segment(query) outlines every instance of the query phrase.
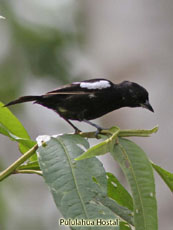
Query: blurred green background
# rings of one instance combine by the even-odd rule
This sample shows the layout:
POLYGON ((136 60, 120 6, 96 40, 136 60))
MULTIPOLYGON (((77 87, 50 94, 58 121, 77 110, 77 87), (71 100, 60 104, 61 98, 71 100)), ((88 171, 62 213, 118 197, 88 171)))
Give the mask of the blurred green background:
POLYGON ((35 77, 43 81, 46 77, 49 81, 53 80, 62 84, 68 82, 69 78, 73 78, 74 76, 71 70, 73 63, 73 59, 69 57, 68 53, 72 52, 75 49, 80 49, 83 38, 83 35, 81 27, 80 12, 75 5, 75 1, 57 1, 57 3, 50 2, 50 3, 35 1, 0 1, 0 13, 6 17, 6 20, 2 21, 0 25, 1 33, 1 61, 0 66, 1 94, 2 100, 8 100, 18 95, 26 80, 26 78, 30 79, 32 77, 33 82, 35 77), (55 3, 55 9, 53 6, 55 3))
MULTIPOLYGON (((80 1, 76 0, 0 0, 0 14, 7 19, 0 21, 0 100, 5 103, 18 97, 24 95, 41 94, 67 83, 84 79, 104 77, 116 82, 127 80, 134 81, 144 86, 150 93, 150 100, 156 114, 152 114, 142 109, 133 109, 125 108, 109 114, 100 119, 96 123, 100 122, 102 126, 107 127, 117 125, 123 128, 151 128, 159 123, 160 131, 150 138, 134 139, 146 152, 151 160, 168 170, 173 171, 172 162, 173 158, 172 153, 173 108, 172 103, 173 93, 172 89, 173 81, 173 47, 172 43, 173 37, 173 29, 172 25, 173 17, 173 2, 160 0, 144 1, 132 0, 128 1, 124 0, 119 1, 91 0, 80 1)), ((42 178, 35 175, 15 175, 0 183, 0 230, 47 230, 64 229, 57 226, 60 214, 56 209, 51 196, 42 178)), ((72 132, 72 128, 54 113, 46 109, 31 103, 18 105, 10 108, 23 124, 33 139, 39 135, 72 132)), ((160 230, 164 229, 172 230, 172 195, 156 174, 156 188, 157 192, 160 230)), ((0 170, 4 169, 20 156, 16 144, 0 135, 0 170)), ((125 185, 125 180, 122 173, 109 156, 101 157, 107 171, 115 173, 125 185)), ((83 130, 92 130, 88 126, 78 122, 77 126, 83 130)))

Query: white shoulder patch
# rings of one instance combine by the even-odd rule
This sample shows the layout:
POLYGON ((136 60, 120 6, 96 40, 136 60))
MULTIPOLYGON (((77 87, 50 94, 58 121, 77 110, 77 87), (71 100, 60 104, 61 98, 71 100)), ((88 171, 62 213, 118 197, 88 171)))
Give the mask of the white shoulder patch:
POLYGON ((94 89, 102 89, 111 87, 111 85, 109 81, 103 80, 98 80, 100 81, 92 82, 81 82, 80 85, 81 88, 94 89))

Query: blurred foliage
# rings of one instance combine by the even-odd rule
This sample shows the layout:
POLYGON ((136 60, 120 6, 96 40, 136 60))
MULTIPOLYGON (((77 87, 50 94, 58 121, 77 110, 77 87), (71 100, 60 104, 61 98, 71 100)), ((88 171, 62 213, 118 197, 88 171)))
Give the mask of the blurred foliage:
MULTIPOLYGON (((28 11, 29 9, 22 7, 25 3, 21 6, 21 11, 17 11, 14 5, 15 3, 9 0, 1 0, 0 5, 0 13, 7 19, 0 22, 0 28, 1 34, 5 31, 7 32, 3 37, 5 44, 7 41, 7 47, 4 55, 2 56, 0 48, 0 79, 1 83, 0 87, 1 97, 1 101, 7 101, 13 97, 17 96, 18 92, 22 87, 25 79, 31 76, 34 77, 41 78, 46 77, 58 79, 62 84, 68 82, 69 77, 72 75, 71 71, 73 60, 69 57, 68 52, 77 47, 78 49, 82 36, 82 31, 78 19, 81 18, 80 14, 77 10, 72 13, 72 20, 65 22, 66 28, 58 25, 58 21, 51 24, 50 23, 44 24, 41 20, 44 14, 39 18, 37 14, 37 10, 40 13, 42 6, 34 3, 34 1, 30 1, 30 5, 34 8, 33 12, 30 12, 34 20, 30 20, 24 17, 25 13, 22 10, 28 11)), ((58 4, 56 9, 53 10, 51 15, 51 10, 48 8, 45 16, 53 21, 56 14, 60 13, 62 6, 58 8, 58 4)), ((74 2, 69 0, 69 4, 66 0, 66 7, 69 5, 67 12, 67 19, 68 17, 70 4, 74 2)), ((28 3, 26 2, 26 7, 28 3)))

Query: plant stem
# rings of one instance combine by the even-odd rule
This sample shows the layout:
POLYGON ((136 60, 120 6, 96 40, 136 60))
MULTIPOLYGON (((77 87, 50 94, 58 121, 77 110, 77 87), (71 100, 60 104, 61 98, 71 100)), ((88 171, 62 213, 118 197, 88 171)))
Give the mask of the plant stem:
MULTIPOLYGON (((128 137, 132 136, 143 137, 147 137, 151 135, 149 134, 156 133, 158 130, 158 126, 157 126, 152 129, 146 130, 120 130, 118 134, 119 137, 128 137)), ((88 138, 96 138, 95 132, 83 132, 79 133, 80 136, 88 138)), ((100 137, 102 135, 107 135, 105 134, 109 135, 112 134, 111 131, 107 130, 103 130, 102 129, 100 137)))
POLYGON ((158 130, 158 126, 154 127, 153 129, 147 130, 120 130, 119 134, 118 135, 119 137, 123 137, 136 136, 147 137, 151 135, 149 134, 156 133, 158 130))
POLYGON ((36 145, 35 145, 27 152, 19 158, 6 169, 0 173, 0 181, 1 181, 7 177, 15 171, 17 167, 18 167, 23 163, 34 154, 38 147, 37 143, 36 145))
POLYGON ((43 176, 42 171, 38 170, 33 170, 27 169, 23 170, 25 169, 22 170, 21 168, 20 170, 16 170, 12 173, 17 174, 21 173, 28 174, 36 174, 42 176, 42 174, 43 176))

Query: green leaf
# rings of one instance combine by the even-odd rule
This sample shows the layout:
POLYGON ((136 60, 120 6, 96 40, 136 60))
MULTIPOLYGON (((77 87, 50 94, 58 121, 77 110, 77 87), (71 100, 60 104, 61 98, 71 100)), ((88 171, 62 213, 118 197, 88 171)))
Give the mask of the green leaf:
POLYGON ((9 132, 21 138, 30 139, 30 138, 27 132, 23 126, 20 122, 11 112, 7 107, 3 107, 4 105, 1 101, 0 104, 0 132, 5 135, 9 136, 8 133, 9 132), (5 131, 4 129, 5 127, 5 131))
POLYGON ((157 132, 159 128, 160 127, 156 126, 154 128, 146 130, 147 129, 143 130, 139 129, 133 130, 120 130, 119 134, 117 135, 120 137, 128 137, 135 136, 144 137, 148 137, 152 134, 157 132))
POLYGON ((119 143, 116 145, 112 154, 115 160, 117 160, 121 167, 130 185, 132 193, 134 204, 134 221, 136 230, 158 230, 157 215, 157 207, 156 200, 154 179, 152 167, 145 153, 141 148, 131 141, 125 139, 119 138, 119 143))
POLYGON ((27 170, 25 169, 32 170, 40 170, 40 168, 38 162, 39 161, 34 161, 36 162, 28 162, 25 164, 18 167, 17 169, 22 170, 27 170))
POLYGON ((159 166, 153 163, 152 164, 153 168, 154 168, 164 181, 168 186, 173 193, 173 173, 171 173, 167 171, 159 166))
MULTIPOLYGON (((107 185, 106 174, 101 162, 96 158, 89 159, 82 161, 77 162, 73 160, 83 152, 83 148, 88 148, 89 146, 88 142, 83 138, 78 135, 63 135, 56 138, 51 138, 50 141, 46 142, 46 146, 41 146, 38 150, 38 158, 41 170, 42 170, 44 179, 48 185, 53 196, 56 204, 58 208, 66 219, 69 218, 76 219, 94 219, 98 218, 105 219, 115 219, 117 218, 114 212, 100 201, 107 196, 107 185)), ((110 228, 104 227, 104 229, 119 229, 119 227, 109 227, 110 228)), ((92 230, 101 229, 98 227, 93 227, 92 230)), ((91 229, 89 226, 84 229, 91 229)), ((77 229, 83 229, 82 227, 78 227, 77 229)), ((71 229, 76 229, 75 226, 71 229)))
POLYGON ((116 177, 111 173, 107 173, 108 189, 108 196, 117 202, 121 205, 128 208, 128 209, 133 210, 133 201, 130 194, 128 192, 120 183, 116 177))
POLYGON ((120 130, 118 127, 112 127, 110 130, 106 130, 107 133, 111 134, 111 136, 105 140, 98 144, 92 147, 81 155, 74 160, 81 160, 89 158, 96 156, 103 155, 111 151, 112 151, 113 147, 114 147, 115 141, 120 130))
MULTIPOLYGON (((26 152, 36 144, 36 141, 31 140, 29 135, 23 126, 20 122, 11 112, 7 107, 3 107, 4 103, 0 102, 0 133, 6 136, 7 136, 14 141, 17 141, 19 144, 19 148, 21 153, 25 153, 26 152)), ((34 161, 38 158, 34 154, 31 158, 32 161, 34 161)))
MULTIPOLYGON (((107 196, 98 196, 98 198, 99 202, 107 207, 111 210, 122 219, 128 222, 129 224, 134 225, 133 219, 133 215, 132 211, 125 207, 124 207, 117 203, 117 201, 108 196, 108 194, 107 192, 107 196)), ((99 183, 95 177, 93 177, 93 181, 99 185, 101 189, 105 190, 105 184, 106 183, 102 184, 100 182, 99 183)))
POLYGON ((5 127, 4 130, 6 130, 8 132, 8 136, 13 140, 18 142, 19 144, 19 146, 21 153, 24 153, 33 147, 36 143, 36 141, 32 141, 34 140, 19 137, 9 132, 9 129, 8 131, 5 127))
POLYGON ((127 221, 129 224, 134 225, 133 216, 133 212, 128 209, 128 208, 121 206, 115 201, 114 201, 111 199, 107 197, 102 197, 100 195, 98 199, 101 204, 107 207, 120 217, 122 218, 120 219, 127 221))
POLYGON ((131 228, 129 224, 125 222, 120 222, 120 230, 131 230, 131 228))
MULTIPOLYGON (((33 147, 36 143, 37 142, 30 139, 21 138, 11 133, 7 128, 2 125, 0 127, 1 130, 0 131, 1 134, 3 131, 4 135, 5 135, 9 137, 10 137, 11 140, 16 141, 19 143, 19 148, 20 152, 24 154, 26 152, 33 147)), ((37 156, 36 154, 34 155, 29 159, 32 161, 33 161, 37 160, 37 156)))

